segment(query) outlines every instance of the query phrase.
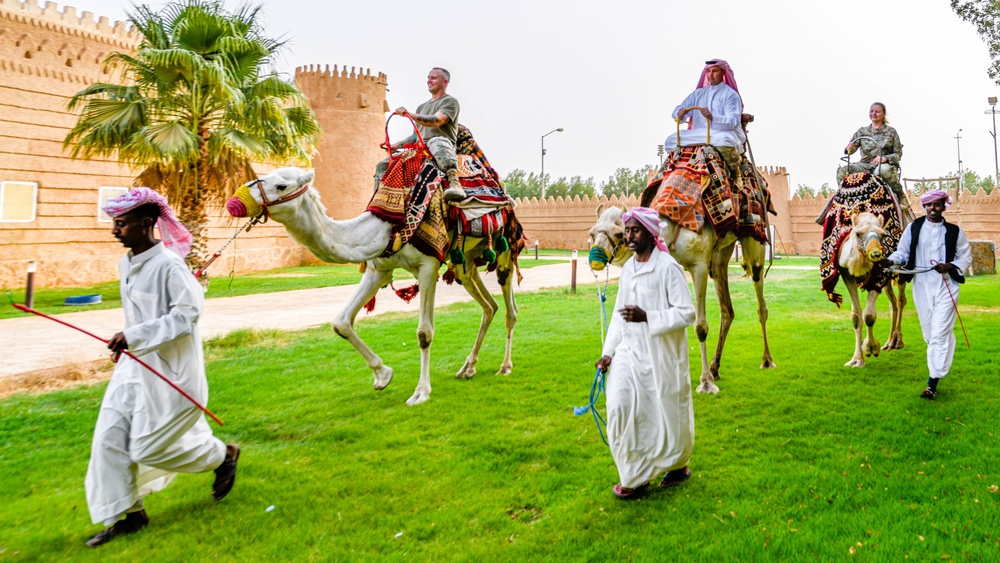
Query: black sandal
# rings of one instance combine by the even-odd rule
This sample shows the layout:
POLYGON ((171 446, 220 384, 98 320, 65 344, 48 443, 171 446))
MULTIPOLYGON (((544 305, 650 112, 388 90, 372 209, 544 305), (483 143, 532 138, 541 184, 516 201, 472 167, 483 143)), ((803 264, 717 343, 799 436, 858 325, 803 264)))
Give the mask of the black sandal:
POLYGON ((659 484, 659 486, 664 488, 678 486, 691 477, 691 472, 686 466, 680 469, 668 471, 659 484))

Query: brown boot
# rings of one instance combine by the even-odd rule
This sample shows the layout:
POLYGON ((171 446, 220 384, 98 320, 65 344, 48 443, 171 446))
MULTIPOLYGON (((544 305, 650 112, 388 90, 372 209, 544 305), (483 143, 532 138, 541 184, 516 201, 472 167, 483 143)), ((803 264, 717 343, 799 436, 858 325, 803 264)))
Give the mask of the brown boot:
POLYGON ((463 200, 466 196, 465 192, 460 183, 458 172, 455 168, 451 170, 447 171, 447 176, 449 185, 448 189, 444 192, 444 197, 447 202, 455 202, 463 200))
POLYGON ((136 512, 127 513, 124 519, 118 521, 112 526, 102 531, 86 542, 86 545, 90 547, 97 547, 106 543, 119 536, 133 533, 147 526, 149 519, 144 509, 136 512))

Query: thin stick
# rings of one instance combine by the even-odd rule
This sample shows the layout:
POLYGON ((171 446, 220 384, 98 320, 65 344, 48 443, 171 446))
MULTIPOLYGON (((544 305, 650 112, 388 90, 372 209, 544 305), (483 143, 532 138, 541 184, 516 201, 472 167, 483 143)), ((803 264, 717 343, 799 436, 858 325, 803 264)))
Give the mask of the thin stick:
MULTIPOLYGON (((181 394, 197 407, 219 424, 220 426, 224 424, 222 420, 209 410, 198 402, 186 392, 166 377, 127 350, 122 351, 134 360, 157 376, 181 394)), ((109 341, 81 328, 21 304, 16 303, 12 301, 12 305, 19 310, 40 316, 81 332, 106 344, 109 342, 109 341)))

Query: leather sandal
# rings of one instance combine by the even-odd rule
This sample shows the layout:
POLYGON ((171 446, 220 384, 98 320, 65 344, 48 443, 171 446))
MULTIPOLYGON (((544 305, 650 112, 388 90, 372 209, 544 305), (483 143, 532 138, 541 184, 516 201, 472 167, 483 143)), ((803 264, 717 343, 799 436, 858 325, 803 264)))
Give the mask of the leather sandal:
POLYGON ((691 472, 686 465, 684 468, 668 471, 658 485, 665 488, 678 486, 691 477, 691 472))
POLYGON ((620 499, 624 500, 628 500, 640 497, 645 493, 650 483, 646 482, 634 488, 629 488, 623 487, 620 483, 615 485, 613 488, 613 494, 620 499))
POLYGON ((86 542, 86 545, 90 547, 97 547, 106 543, 119 536, 133 533, 147 526, 150 520, 144 509, 136 512, 127 513, 123 519, 118 521, 112 526, 102 531, 86 542))
POLYGON ((212 497, 214 501, 219 501, 226 497, 232 489, 235 482, 237 467, 237 463, 240 453, 240 446, 233 444, 226 445, 226 456, 223 462, 215 471, 216 476, 212 488, 212 497))

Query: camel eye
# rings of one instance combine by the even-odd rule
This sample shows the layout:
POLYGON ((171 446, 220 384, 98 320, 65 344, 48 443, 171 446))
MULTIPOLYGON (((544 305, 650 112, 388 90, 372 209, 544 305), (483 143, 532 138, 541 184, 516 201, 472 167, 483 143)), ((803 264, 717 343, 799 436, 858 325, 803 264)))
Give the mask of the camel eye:
POLYGON ((276 190, 280 192, 286 190, 288 186, 287 184, 280 184, 276 186, 276 190))

